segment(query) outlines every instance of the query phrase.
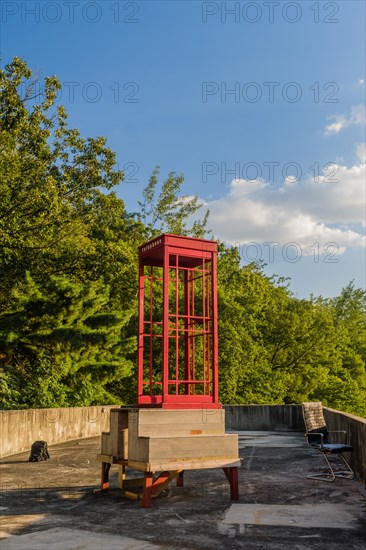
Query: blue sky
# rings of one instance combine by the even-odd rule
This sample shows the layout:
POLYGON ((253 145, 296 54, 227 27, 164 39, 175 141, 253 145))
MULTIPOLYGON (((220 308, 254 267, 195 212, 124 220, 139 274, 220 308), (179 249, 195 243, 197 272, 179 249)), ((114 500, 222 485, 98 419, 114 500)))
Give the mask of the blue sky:
POLYGON ((184 194, 198 194, 211 213, 209 224, 218 238, 239 247, 243 262, 261 258, 267 263, 266 272, 291 277, 291 289, 299 298, 311 295, 335 296, 353 278, 360 287, 365 286, 365 110, 365 5, 364 1, 312 2, 258 1, 254 2, 144 1, 57 1, 20 2, 4 0, 1 5, 1 46, 2 66, 18 55, 43 76, 56 74, 64 85, 61 101, 69 112, 69 125, 78 127, 84 136, 104 135, 117 154, 119 165, 126 168, 127 177, 118 190, 129 210, 135 210, 143 188, 155 165, 160 163, 162 177, 172 170, 185 175, 184 194))

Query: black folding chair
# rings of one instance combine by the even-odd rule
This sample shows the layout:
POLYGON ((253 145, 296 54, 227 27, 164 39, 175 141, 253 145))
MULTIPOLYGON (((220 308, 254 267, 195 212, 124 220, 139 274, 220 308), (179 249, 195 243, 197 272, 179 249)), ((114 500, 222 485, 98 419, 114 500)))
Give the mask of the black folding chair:
POLYGON ((327 471, 306 476, 311 479, 333 482, 337 476, 338 477, 349 479, 354 479, 355 475, 352 469, 343 455, 343 453, 353 452, 353 447, 349 445, 341 443, 330 443, 328 439, 329 434, 338 433, 346 434, 346 431, 328 431, 324 417, 323 410, 321 402, 302 403, 303 416, 306 430, 305 436, 310 447, 320 452, 324 458, 327 465, 327 471), (332 454, 338 456, 342 461, 342 469, 338 469, 331 458, 332 454))

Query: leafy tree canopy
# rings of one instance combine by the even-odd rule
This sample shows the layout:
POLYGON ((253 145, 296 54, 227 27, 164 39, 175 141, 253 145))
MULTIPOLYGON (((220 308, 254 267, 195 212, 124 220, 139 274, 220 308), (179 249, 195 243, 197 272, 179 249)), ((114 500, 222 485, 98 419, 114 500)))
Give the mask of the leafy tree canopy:
MULTIPOLYGON (((201 205, 197 196, 182 196, 183 176, 172 172, 161 183, 159 165, 155 168, 142 194, 138 212, 127 212, 123 201, 113 189, 123 181, 123 173, 115 168, 115 153, 108 147, 105 137, 83 138, 77 129, 69 128, 65 108, 56 104, 60 83, 56 77, 46 77, 39 93, 38 78, 22 59, 15 58, 0 74, 0 408, 15 408, 70 406, 109 403, 132 403, 135 397, 135 365, 137 322, 137 246, 163 232, 212 238, 212 233, 207 228, 208 212, 201 216, 201 205)), ((321 399, 325 405, 366 416, 366 293, 351 282, 335 299, 300 300, 293 296, 285 279, 267 277, 259 264, 241 265, 237 250, 219 242, 219 364, 221 400, 225 403, 288 403, 321 399)))

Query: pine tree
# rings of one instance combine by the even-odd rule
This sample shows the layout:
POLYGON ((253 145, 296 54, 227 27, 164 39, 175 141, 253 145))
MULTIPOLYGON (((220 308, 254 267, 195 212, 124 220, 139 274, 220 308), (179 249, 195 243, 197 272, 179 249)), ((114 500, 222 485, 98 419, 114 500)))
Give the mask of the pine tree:
POLYGON ((131 338, 127 340, 123 338, 123 329, 131 316, 131 312, 109 311, 109 290, 101 282, 77 283, 64 277, 52 276, 42 288, 28 274, 21 290, 14 291, 13 300, 17 302, 17 308, 0 314, 0 366, 2 370, 3 390, 1 408, 22 407, 77 406, 118 402, 118 398, 107 390, 111 383, 124 377, 130 373, 132 363, 124 357, 135 348, 135 339, 131 338), (9 389, 13 395, 9 400, 9 389))

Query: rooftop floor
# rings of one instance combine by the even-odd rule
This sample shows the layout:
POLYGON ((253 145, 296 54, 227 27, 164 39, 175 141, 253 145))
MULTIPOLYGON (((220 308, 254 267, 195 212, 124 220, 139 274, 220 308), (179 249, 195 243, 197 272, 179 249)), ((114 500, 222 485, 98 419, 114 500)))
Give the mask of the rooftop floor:
POLYGON ((100 449, 100 438, 91 438, 50 446, 50 461, 37 463, 28 463, 29 453, 14 455, 1 461, 2 500, 1 505, 2 520, 0 545, 2 550, 27 550, 31 548, 54 550, 94 550, 211 549, 261 549, 282 550, 286 548, 301 550, 366 549, 366 492, 359 481, 337 479, 334 483, 319 482, 307 479, 306 475, 323 467, 322 457, 307 446, 302 434, 291 432, 239 432, 240 454, 244 460, 239 472, 240 500, 237 504, 229 501, 229 486, 222 470, 187 471, 182 489, 173 485, 154 501, 151 509, 143 509, 138 502, 127 499, 117 488, 117 467, 112 469, 110 493, 104 494, 99 493, 100 465, 95 458, 100 449))

